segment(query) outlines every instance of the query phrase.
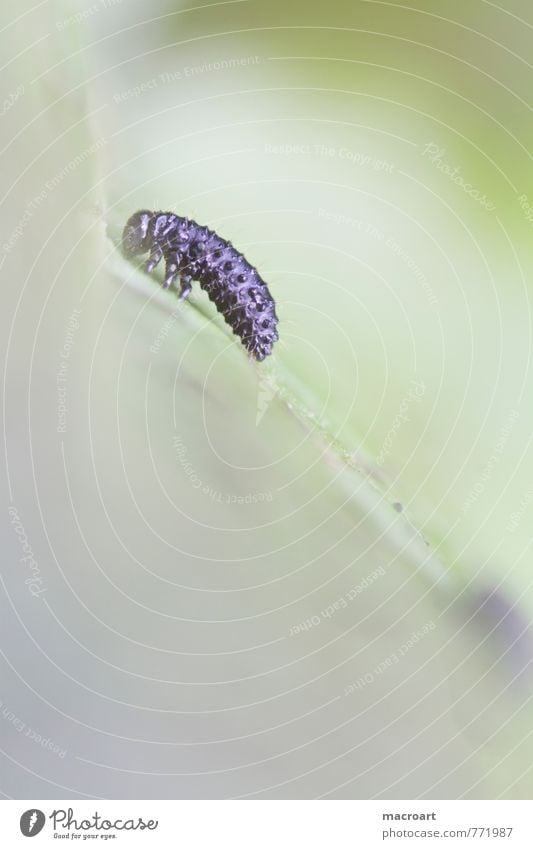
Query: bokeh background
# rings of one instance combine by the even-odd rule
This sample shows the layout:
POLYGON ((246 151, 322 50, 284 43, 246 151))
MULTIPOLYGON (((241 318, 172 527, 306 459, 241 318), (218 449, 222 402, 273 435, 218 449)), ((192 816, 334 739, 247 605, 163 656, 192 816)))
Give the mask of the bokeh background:
POLYGON ((2 11, 1 214, 3 409, 2 555, 0 637, 0 792, 9 798, 530 798, 533 787, 531 524, 533 512, 531 321, 533 196, 531 161, 531 7, 523 0, 457 2, 360 0, 320 3, 241 0, 209 3, 120 0, 21 3, 7 0, 2 11), (125 219, 138 208, 169 209, 196 219, 233 241, 267 280, 277 303, 281 339, 268 361, 253 364, 197 285, 186 304, 122 257, 117 246, 125 219))

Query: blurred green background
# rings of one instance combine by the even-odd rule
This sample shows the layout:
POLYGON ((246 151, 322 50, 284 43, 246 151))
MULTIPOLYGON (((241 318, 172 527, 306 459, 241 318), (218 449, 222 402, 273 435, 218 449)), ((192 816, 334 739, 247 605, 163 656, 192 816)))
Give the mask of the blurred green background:
POLYGON ((360 0, 319 4, 232 0, 211 4, 117 0, 21 5, 10 0, 3 15, 2 204, 4 504, 1 637, 3 794, 18 798, 531 798, 532 782, 530 526, 533 507, 530 278, 533 216, 531 156, 531 9, 524 0, 505 3, 360 0), (172 210, 210 226, 244 252, 270 286, 280 319, 280 340, 267 362, 252 363, 197 284, 186 304, 122 257, 117 245, 125 220, 138 208, 172 210))

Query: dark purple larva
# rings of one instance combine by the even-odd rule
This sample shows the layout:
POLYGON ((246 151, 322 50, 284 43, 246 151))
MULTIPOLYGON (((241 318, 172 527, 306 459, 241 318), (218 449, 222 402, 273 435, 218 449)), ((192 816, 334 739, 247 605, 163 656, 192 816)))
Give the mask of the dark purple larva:
POLYGON ((249 352, 258 360, 262 360, 271 353, 273 345, 278 338, 275 304, 266 284, 257 271, 233 245, 206 227, 170 212, 155 212, 141 210, 131 216, 125 226, 122 239, 123 253, 128 257, 151 252, 144 269, 150 274, 162 259, 166 260, 164 287, 169 288, 179 274, 180 282, 180 298, 186 298, 190 293, 193 280, 197 280, 249 352))

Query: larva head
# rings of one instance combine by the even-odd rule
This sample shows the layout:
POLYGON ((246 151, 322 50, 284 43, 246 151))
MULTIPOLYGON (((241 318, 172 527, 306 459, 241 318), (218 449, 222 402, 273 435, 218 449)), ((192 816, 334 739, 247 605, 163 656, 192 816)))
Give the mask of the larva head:
POLYGON ((140 210, 132 215, 128 220, 125 226, 122 237, 122 249, 125 256, 130 257, 147 252, 150 248, 152 238, 151 229, 151 225, 153 217, 153 212, 146 210, 140 210))

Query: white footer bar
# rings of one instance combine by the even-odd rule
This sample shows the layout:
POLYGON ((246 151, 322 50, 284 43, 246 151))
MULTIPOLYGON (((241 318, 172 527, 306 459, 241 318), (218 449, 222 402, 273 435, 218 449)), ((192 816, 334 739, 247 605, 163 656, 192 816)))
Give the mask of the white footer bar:
POLYGON ((7 800, 0 803, 0 833, 2 846, 59 846, 68 844, 125 847, 184 847, 194 849, 229 847, 233 849, 352 849, 369 849, 380 846, 460 849, 460 847, 489 846, 493 849, 533 849, 533 803, 526 801, 370 801, 360 800, 326 801, 253 800, 245 801, 100 800, 88 801, 7 800))

